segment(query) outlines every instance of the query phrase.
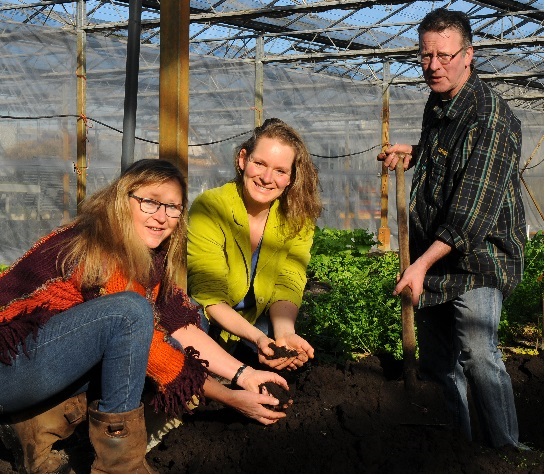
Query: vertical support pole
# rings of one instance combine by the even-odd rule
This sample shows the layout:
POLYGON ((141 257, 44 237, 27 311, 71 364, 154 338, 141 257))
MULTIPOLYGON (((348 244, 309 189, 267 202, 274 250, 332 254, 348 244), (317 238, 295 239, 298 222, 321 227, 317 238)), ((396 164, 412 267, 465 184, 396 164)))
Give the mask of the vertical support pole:
POLYGON ((254 101, 254 127, 258 127, 262 124, 263 112, 263 95, 264 73, 262 60, 264 53, 264 38, 260 35, 256 40, 255 74, 254 101))
MULTIPOLYGON (((63 184, 63 205, 62 211, 63 215, 61 223, 63 225, 67 224, 70 220, 69 204, 70 188, 69 173, 65 170, 63 174, 62 182, 63 184)), ((63 145, 62 147, 63 159, 65 163, 68 163, 70 158, 70 138, 66 121, 66 119, 63 119, 61 129, 62 133, 63 145)))
MULTIPOLYGON (((388 168, 382 164, 381 169, 381 224, 378 233, 379 249, 386 251, 390 250, 390 230, 388 226, 388 168)), ((389 125, 390 117, 389 104, 390 92, 389 87, 390 63, 385 60, 383 67, 382 102, 382 130, 381 136, 382 151, 389 145, 389 125)))
POLYGON ((78 0, 76 20, 77 24, 77 61, 76 74, 77 96, 76 100, 77 106, 77 143, 76 148, 77 156, 76 169, 77 191, 76 195, 77 201, 77 209, 79 213, 82 202, 86 195, 87 165, 87 138, 86 115, 86 31, 83 29, 86 23, 86 0, 78 0))
MULTIPOLYGON (((70 218, 69 204, 70 190, 70 183, 68 170, 66 167, 62 178, 63 188, 62 211, 63 216, 61 221, 61 225, 69 224, 70 218)), ((70 136, 68 128, 68 121, 66 117, 63 117, 60 121, 60 128, 62 136, 62 156, 65 166, 70 162, 71 155, 70 150, 70 136)), ((67 83, 63 83, 63 95, 62 93, 63 101, 63 114, 68 116, 69 112, 67 101, 69 94, 69 88, 67 83)), ((40 212, 38 214, 40 217, 40 212)))
POLYGON ((121 172, 124 172, 134 161, 136 119, 138 88, 141 24, 142 0, 132 0, 129 4, 129 16, 126 69, 124 109, 121 166, 121 172))
POLYGON ((350 153, 349 132, 350 128, 349 123, 345 123, 345 146, 344 148, 346 157, 344 157, 343 162, 343 167, 344 173, 343 173, 345 185, 344 184, 345 206, 345 213, 344 224, 343 229, 347 230, 351 228, 352 216, 350 206, 350 185, 352 174, 350 173, 351 161, 350 157, 347 155, 350 153))
MULTIPOLYGON (((160 29, 161 40, 160 45, 159 126, 159 157, 171 162, 180 169, 184 177, 186 184, 183 191, 184 195, 184 202, 187 202, 188 152, 189 100, 189 34, 190 2, 186 0, 162 0, 160 6, 160 16, 161 20, 160 29)), ((185 289, 187 285, 186 267, 184 263, 179 263, 176 279, 178 285, 185 289)))
POLYGON ((528 193, 542 220, 544 217, 543 212, 540 207, 530 187, 529 187, 524 179, 523 174, 526 169, 540 147, 544 139, 543 134, 541 138, 538 142, 532 153, 525 163, 523 167, 519 173, 521 182, 524 186, 528 193))

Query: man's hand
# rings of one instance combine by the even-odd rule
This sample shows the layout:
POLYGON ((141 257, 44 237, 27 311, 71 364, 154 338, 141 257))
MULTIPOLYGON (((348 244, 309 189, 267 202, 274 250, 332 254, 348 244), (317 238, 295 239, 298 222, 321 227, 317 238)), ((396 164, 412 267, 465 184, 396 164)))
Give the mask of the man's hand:
POLYGON ((425 276, 430 267, 441 259, 448 255, 452 250, 451 246, 441 241, 435 240, 425 253, 421 256, 405 270, 398 281, 394 291, 394 295, 398 295, 407 286, 411 289, 413 306, 417 306, 419 302, 419 298, 423 291, 423 284, 425 276))
POLYGON ((377 160, 382 161, 386 167, 387 167, 391 170, 395 170, 397 162, 402 159, 403 161, 405 171, 413 165, 412 157, 413 149, 413 145, 403 144, 395 144, 391 145, 382 152, 377 155, 377 160))
POLYGON ((412 294, 412 302, 413 306, 417 306, 419 302, 419 298, 423 291, 423 282, 427 269, 419 265, 416 262, 407 268, 400 277, 394 290, 393 295, 399 295, 405 287, 410 287, 412 294))

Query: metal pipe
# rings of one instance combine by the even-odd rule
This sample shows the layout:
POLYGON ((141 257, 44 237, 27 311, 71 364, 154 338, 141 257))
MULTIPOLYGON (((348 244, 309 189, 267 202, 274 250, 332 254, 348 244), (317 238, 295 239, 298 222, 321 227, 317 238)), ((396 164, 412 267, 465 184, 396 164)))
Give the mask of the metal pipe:
POLYGON ((122 145, 121 168, 121 172, 125 171, 134 161, 134 154, 137 102, 139 66, 141 23, 142 0, 132 0, 129 5, 129 18, 126 69, 124 110, 122 145))

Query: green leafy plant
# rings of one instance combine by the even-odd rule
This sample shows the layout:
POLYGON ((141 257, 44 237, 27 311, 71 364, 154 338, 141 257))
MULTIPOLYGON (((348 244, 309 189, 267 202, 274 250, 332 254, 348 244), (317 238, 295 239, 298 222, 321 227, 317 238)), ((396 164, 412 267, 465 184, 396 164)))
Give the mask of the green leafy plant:
POLYGON ((312 257, 308 267, 309 289, 305 294, 298 325, 298 331, 306 337, 322 355, 327 354, 340 359, 346 359, 362 353, 389 353, 400 359, 402 355, 401 342, 401 313, 399 299, 392 296, 396 275, 399 269, 399 261, 396 253, 367 253, 376 242, 372 234, 365 230, 344 231, 325 228, 318 230, 311 253, 312 257), (320 292, 312 292, 313 286, 319 288, 320 292), (328 290, 323 293, 324 285, 328 290))
MULTIPOLYGON (((376 242, 372 234, 365 230, 346 231, 327 228, 317 229, 307 272, 308 282, 296 328, 317 350, 317 354, 324 359, 347 360, 363 353, 380 354, 387 353, 397 359, 402 359, 401 325, 401 301, 392 295, 399 267, 398 255, 394 252, 381 253, 368 251, 376 242)), ((542 350, 543 334, 543 287, 544 245, 543 232, 539 232, 525 246, 525 270, 524 279, 504 304, 499 334, 501 346, 519 345, 522 339, 534 341, 542 350)))
POLYGON ((543 280, 544 262, 544 236, 543 231, 539 231, 533 238, 526 243, 525 250, 525 262, 523 279, 513 292, 506 300, 503 306, 499 332, 500 340, 504 346, 518 345, 520 342, 533 343, 539 348, 543 343, 543 314, 544 292, 543 280))
POLYGON ((326 227, 322 228, 316 227, 314 236, 313 245, 311 251, 311 255, 315 256, 323 254, 331 255, 333 253, 344 253, 356 256, 361 256, 367 253, 373 245, 377 244, 374 235, 365 229, 345 230, 340 230, 326 227))

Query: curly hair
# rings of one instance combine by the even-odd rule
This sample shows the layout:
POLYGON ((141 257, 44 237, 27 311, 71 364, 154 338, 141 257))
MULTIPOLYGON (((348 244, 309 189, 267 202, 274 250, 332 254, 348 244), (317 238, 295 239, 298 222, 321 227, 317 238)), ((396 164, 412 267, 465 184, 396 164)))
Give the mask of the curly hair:
POLYGON ((239 165, 239 157, 242 150, 246 150, 246 157, 250 156, 255 149, 259 140, 264 137, 277 140, 293 148, 295 155, 291 172, 291 181, 279 198, 281 215, 283 221, 283 225, 287 227, 290 235, 299 233, 305 226, 314 226, 322 211, 322 205, 319 192, 319 182, 318 171, 312 160, 305 144, 298 132, 278 118, 269 118, 260 126, 255 128, 251 137, 235 149, 234 166, 236 173, 235 183, 242 185, 243 181, 243 171, 239 165))
MULTIPOLYGON (((149 282, 153 261, 153 253, 137 235, 134 226, 128 195, 141 187, 160 184, 175 179, 181 184, 184 210, 187 204, 185 195, 186 181, 180 170, 169 161, 157 159, 144 159, 135 162, 112 183, 89 197, 82 203, 80 212, 73 222, 79 231, 76 238, 67 243, 67 253, 61 264, 61 269, 65 275, 77 265, 82 264, 82 274, 80 278, 82 287, 91 287, 104 284, 113 274, 116 269, 122 271, 129 282, 137 282, 146 286, 149 282)), ((185 260, 185 236, 186 224, 182 213, 173 232, 161 245, 161 249, 167 248, 165 271, 162 284, 162 292, 171 292, 176 278, 176 270, 185 260)))

